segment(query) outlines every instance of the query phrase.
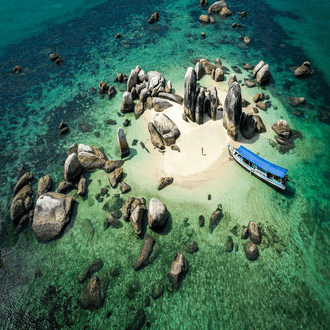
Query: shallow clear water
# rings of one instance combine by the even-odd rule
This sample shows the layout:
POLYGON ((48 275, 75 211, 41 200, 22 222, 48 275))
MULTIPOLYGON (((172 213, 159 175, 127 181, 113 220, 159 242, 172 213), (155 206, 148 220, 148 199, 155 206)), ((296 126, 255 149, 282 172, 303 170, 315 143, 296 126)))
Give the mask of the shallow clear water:
MULTIPOLYGON (((145 311, 151 329, 243 329, 251 327, 257 329, 325 329, 329 328, 329 227, 329 139, 330 133, 328 63, 324 60, 329 52, 327 37, 330 30, 326 16, 328 4, 319 1, 312 6, 318 9, 310 12, 310 3, 299 3, 299 9, 290 2, 253 1, 243 4, 236 1, 227 2, 234 15, 226 20, 216 16, 214 25, 201 25, 197 19, 207 8, 200 8, 198 2, 177 1, 157 2, 142 1, 85 3, 80 1, 52 4, 33 2, 11 8, 8 4, 1 4, 1 20, 4 37, 0 46, 0 83, 1 155, 0 159, 1 255, 5 266, 0 271, 0 327, 6 329, 122 329, 128 326, 141 307, 145 311), (125 84, 113 83, 118 93, 111 101, 89 92, 102 80, 112 84, 118 72, 129 73, 138 63, 144 71, 157 70, 173 83, 175 90, 182 91, 184 76, 194 57, 206 57, 213 62, 218 56, 233 73, 231 66, 239 66, 243 73, 236 76, 242 80, 249 74, 242 69, 242 63, 256 64, 261 59, 270 64, 273 80, 266 90, 272 103, 271 109, 260 114, 268 130, 257 138, 247 147, 273 162, 289 169, 290 183, 286 193, 280 194, 231 162, 219 177, 204 184, 201 188, 187 189, 173 185, 159 192, 156 188, 157 183, 148 173, 152 157, 137 144, 133 149, 134 156, 124 164, 125 181, 132 186, 132 191, 120 197, 145 197, 148 203, 153 197, 165 202, 170 213, 170 223, 163 234, 146 231, 156 239, 159 251, 154 263, 136 273, 131 266, 140 251, 142 239, 138 238, 130 224, 121 219, 123 228, 103 230, 103 220, 109 216, 103 205, 114 203, 119 189, 112 189, 101 204, 94 199, 103 187, 109 187, 107 172, 98 171, 88 174, 88 195, 84 198, 78 197, 70 224, 61 238, 46 244, 38 243, 31 229, 26 227, 19 235, 12 227, 9 214, 18 167, 22 164, 36 176, 33 185, 36 197, 37 180, 49 173, 57 186, 63 177, 63 166, 69 146, 74 142, 101 147, 109 159, 119 159, 115 132, 127 117, 133 122, 125 130, 130 145, 134 139, 145 142, 149 135, 142 118, 135 122, 133 115, 118 116, 125 84), (77 276, 83 267, 97 258, 104 260, 104 267, 96 274, 109 276, 110 282, 104 306, 92 312, 82 310, 77 304, 77 298, 85 286, 77 282, 77 276), (166 290, 163 296, 146 307, 145 300, 150 297, 153 284, 161 282, 168 286, 167 276, 173 255, 181 250, 188 259, 189 271, 178 291, 171 293, 166 290), (282 154, 268 142, 275 139, 270 126, 281 118, 287 120, 291 127, 303 134, 289 153, 282 154), (258 260, 250 263, 245 257, 240 232, 252 219, 261 225, 264 234, 258 260), (290 68, 303 63, 308 58, 315 72, 308 79, 296 80, 290 68), (208 228, 210 216, 221 202, 225 215, 211 235, 208 228), (313 107, 291 108, 285 96, 304 96, 313 107), (90 219, 96 230, 91 242, 84 231, 84 219, 90 219), (199 251, 191 256, 185 252, 185 245, 193 239, 198 243, 199 251), (48 60, 51 52, 58 52, 65 61, 60 67, 48 60), (67 121, 71 132, 63 137, 57 134, 60 121, 67 121), (224 249, 228 235, 232 237, 237 250, 228 254, 224 249), (147 21, 154 9, 160 12, 160 21, 150 26, 147 21), (252 44, 242 48, 238 35, 250 35, 252 44), (24 71, 17 76, 11 72, 14 65, 21 65, 24 71), (110 268, 116 265, 121 275, 110 277, 110 268), (207 226, 199 228, 198 217, 203 213, 207 226), (230 25, 235 21, 242 24, 241 30, 233 30, 230 25), (243 10, 248 12, 247 18, 239 19, 237 13, 243 10), (81 128, 86 123, 92 127, 90 132, 83 132, 81 128), (107 119, 116 120, 116 125, 107 125, 107 119), (123 34, 121 39, 113 38, 117 32, 123 34), (206 33, 206 39, 199 38, 202 31, 206 33), (184 226, 184 218, 188 218, 189 227, 184 226)), ((260 89, 242 87, 244 97, 251 102, 253 95, 260 89)))

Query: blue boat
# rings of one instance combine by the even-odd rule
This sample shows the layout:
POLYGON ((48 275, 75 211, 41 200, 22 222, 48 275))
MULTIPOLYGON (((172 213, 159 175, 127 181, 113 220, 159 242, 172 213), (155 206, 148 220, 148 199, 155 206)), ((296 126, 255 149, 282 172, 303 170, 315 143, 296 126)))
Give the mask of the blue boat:
POLYGON ((279 166, 275 165, 260 157, 243 146, 241 146, 237 149, 233 148, 228 143, 228 149, 230 154, 239 164, 245 168, 252 174, 254 174, 270 184, 283 190, 285 190, 288 182, 287 172, 288 170, 279 166))

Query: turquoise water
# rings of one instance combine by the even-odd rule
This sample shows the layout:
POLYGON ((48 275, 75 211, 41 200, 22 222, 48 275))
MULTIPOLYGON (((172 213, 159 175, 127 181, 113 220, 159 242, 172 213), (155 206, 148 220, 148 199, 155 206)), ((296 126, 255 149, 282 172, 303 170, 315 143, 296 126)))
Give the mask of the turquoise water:
MULTIPOLYGON (((0 329, 125 329, 142 307, 151 329, 299 329, 329 329, 329 249, 330 243, 329 220, 330 177, 328 171, 330 124, 328 43, 330 27, 326 16, 329 4, 319 1, 310 8, 310 3, 279 1, 227 2, 234 15, 226 20, 216 16, 214 25, 200 25, 198 17, 207 10, 199 7, 198 2, 177 1, 95 2, 76 1, 52 4, 29 2, 18 5, 1 4, 1 26, 0 73, 1 165, 0 180, 0 247, 5 266, 0 271, 0 329), (112 84, 118 72, 129 73, 138 63, 144 71, 157 70, 172 82, 175 90, 182 92, 185 72, 195 57, 206 57, 213 62, 219 57, 231 73, 236 65, 243 71, 236 76, 242 80, 248 76, 242 68, 243 63, 256 64, 261 59, 270 64, 273 78, 266 90, 273 106, 261 116, 268 130, 247 147, 268 159, 289 169, 290 183, 286 193, 280 194, 241 169, 237 164, 230 162, 218 177, 195 189, 188 189, 173 185, 159 192, 155 189, 157 182, 148 173, 152 155, 145 152, 138 143, 134 148, 134 156, 124 164, 125 181, 132 186, 131 192, 121 196, 124 200, 129 196, 150 198, 157 198, 166 204, 170 213, 170 226, 166 232, 158 233, 147 230, 156 240, 158 255, 152 264, 136 273, 131 266, 140 251, 142 241, 134 232, 131 225, 120 218, 123 228, 103 230, 103 221, 110 215, 103 206, 114 202, 119 189, 113 190, 102 202, 94 201, 103 186, 109 188, 108 173, 98 171, 88 174, 88 195, 84 198, 76 196, 77 200, 71 223, 61 238, 45 244, 39 244, 28 226, 20 234, 11 226, 9 213, 18 168, 22 165, 36 176, 33 185, 35 200, 38 179, 49 173, 57 186, 63 179, 63 167, 68 147, 74 142, 92 145, 102 148, 109 159, 119 159, 115 132, 127 117, 133 121, 125 130, 129 144, 135 139, 145 142, 149 135, 142 118, 135 122, 134 115, 118 116, 125 85, 114 83, 117 93, 111 101, 89 91, 102 80, 112 84), (105 266, 96 274, 108 276, 110 283, 104 306, 92 312, 81 310, 76 300, 86 286, 77 282, 77 276, 84 267, 97 258, 101 258, 105 266), (155 283, 169 284, 167 277, 172 258, 178 250, 188 258, 189 270, 178 291, 171 293, 165 288, 164 296, 145 305, 155 283), (240 237, 242 229, 251 219, 259 223, 264 234, 258 260, 250 263, 245 257, 240 237), (275 139, 270 126, 282 117, 303 137, 296 140, 294 149, 284 155, 269 143, 275 139), (314 71, 313 75, 303 80, 295 79, 290 68, 301 64, 308 59, 314 71), (220 202, 225 215, 211 235, 208 229, 209 218, 220 202), (304 96, 311 105, 292 108, 286 100, 286 96, 304 96), (83 226, 85 219, 90 219, 95 229, 94 238, 89 242, 83 226), (185 245, 193 239, 198 243, 199 251, 191 256, 185 251, 185 245), (48 60, 51 52, 58 52, 65 61, 60 67, 48 60), (232 237, 237 250, 228 254, 224 249, 228 235, 232 237), (64 136, 57 134, 60 121, 68 122, 70 133, 64 136), (160 11, 160 21, 151 26, 146 22, 154 10, 160 11), (239 35, 249 35, 253 42, 247 48, 240 45, 239 35), (21 65, 24 71, 17 76, 12 73, 14 65, 21 65), (207 225, 200 229, 198 219, 202 213, 207 225), (241 30, 233 30, 230 25, 236 21, 242 24, 241 30), (236 13, 243 10, 248 12, 247 18, 240 19, 236 13), (113 266, 119 269, 119 277, 109 275, 113 266), (83 132, 82 125, 91 125, 90 132, 83 132), (106 124, 109 119, 116 120, 116 125, 106 124), (122 34, 122 39, 115 39, 116 32, 122 34), (202 31, 206 33, 206 39, 199 38, 202 31), (185 217, 190 225, 184 226, 185 217)), ((242 87, 243 96, 251 102, 253 95, 260 90, 242 87)))

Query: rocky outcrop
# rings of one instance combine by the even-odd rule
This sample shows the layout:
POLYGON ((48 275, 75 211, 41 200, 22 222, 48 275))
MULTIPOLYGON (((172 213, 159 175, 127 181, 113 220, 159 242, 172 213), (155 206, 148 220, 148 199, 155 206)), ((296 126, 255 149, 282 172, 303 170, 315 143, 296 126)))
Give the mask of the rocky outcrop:
POLYGON ((259 252, 257 247, 254 243, 249 241, 249 243, 248 241, 244 247, 244 251, 247 259, 252 260, 250 261, 256 260, 259 256, 259 252))
POLYGON ((28 172, 26 172, 26 173, 22 175, 16 184, 13 191, 15 195, 16 194, 17 194, 19 190, 25 186, 26 185, 33 181, 34 177, 32 173, 28 172))
POLYGON ((107 160, 104 166, 104 168, 105 172, 109 173, 113 171, 117 168, 121 167, 124 163, 124 161, 120 160, 107 160))
POLYGON ((248 226, 248 230, 251 241, 256 244, 260 244, 261 240, 261 235, 259 226, 253 221, 250 221, 248 226))
POLYGON ((199 20, 200 22, 205 23, 209 23, 210 19, 208 15, 200 15, 199 20))
POLYGON ((168 211, 166 205, 160 201, 154 198, 153 197, 150 201, 148 211, 148 224, 151 229, 156 229, 164 227, 168 219, 168 211))
POLYGON ((121 112, 124 113, 129 113, 134 111, 134 103, 132 94, 130 92, 126 92, 123 94, 123 98, 121 108, 121 112))
POLYGON ((253 76, 255 77, 257 73, 265 64, 265 63, 264 61, 260 61, 254 68, 253 72, 253 76))
POLYGON ((158 95, 158 93, 163 92, 164 92, 165 88, 165 78, 158 72, 154 71, 150 71, 147 73, 148 81, 148 90, 151 96, 154 97, 158 95))
POLYGON ((300 67, 299 67, 294 71, 294 75, 298 78, 302 78, 307 76, 309 75, 311 71, 310 70, 310 62, 305 61, 300 67))
POLYGON ((237 140, 239 131, 240 121, 242 113, 242 101, 241 90, 240 86, 237 82, 233 82, 230 86, 225 100, 223 114, 223 125, 226 129, 228 134, 233 140, 237 140))
POLYGON ((51 190, 53 181, 49 175, 47 175, 41 178, 40 179, 38 183, 38 188, 37 193, 38 191, 38 196, 40 196, 45 193, 49 192, 51 190))
POLYGON ((78 303, 83 309, 92 311, 99 308, 103 305, 106 296, 107 288, 108 290, 109 281, 103 274, 101 277, 95 276, 90 280, 86 288, 80 295, 77 301, 78 303))
POLYGON ((259 101, 256 103, 256 107, 264 111, 267 111, 267 106, 263 101, 259 101))
POLYGON ((204 108, 204 104, 205 94, 204 89, 203 87, 199 87, 197 91, 196 105, 195 108, 195 118, 196 122, 198 125, 202 125, 203 124, 204 108))
POLYGON ((222 211, 219 207, 218 209, 213 212, 211 216, 210 221, 209 228, 211 234, 213 231, 217 226, 221 220, 223 216, 222 211))
POLYGON ((213 120, 215 121, 216 119, 217 110, 218 106, 218 96, 216 87, 213 86, 211 90, 209 96, 210 94, 210 106, 208 112, 207 112, 209 117, 213 120))
POLYGON ((228 86, 230 86, 233 82, 237 82, 237 78, 235 74, 233 73, 232 73, 229 78, 228 82, 228 86))
POLYGON ((110 184, 112 188, 115 188, 120 181, 122 177, 123 173, 123 168, 121 167, 114 170, 114 171, 110 173, 109 180, 110 184))
POLYGON ((226 18, 227 17, 231 16, 232 14, 232 13, 227 7, 223 7, 220 12, 219 15, 226 18))
POLYGON ((136 120, 137 119, 139 119, 139 117, 143 114, 144 110, 144 106, 143 102, 139 101, 135 106, 134 111, 136 120))
POLYGON ((78 185, 77 189, 78 187, 77 195, 82 196, 82 197, 85 196, 87 189, 87 182, 86 178, 82 175, 80 178, 79 183, 78 181, 78 185))
POLYGON ((79 177, 82 171, 82 166, 79 160, 77 155, 75 153, 71 153, 67 158, 64 165, 64 179, 68 181, 73 181, 79 177))
POLYGON ((126 157, 130 155, 130 149, 127 142, 126 137, 124 130, 120 127, 117 131, 117 139, 120 153, 121 157, 122 158, 126 157))
POLYGON ((254 120, 255 118, 256 124, 256 131, 260 133, 266 132, 266 128, 260 116, 258 115, 253 115, 254 120))
POLYGON ((199 61, 204 69, 206 74, 208 74, 208 75, 212 73, 212 71, 217 67, 211 63, 206 59, 200 59, 199 61))
POLYGON ((120 189, 123 194, 124 194, 130 191, 131 189, 131 188, 126 182, 122 181, 120 185, 120 189))
POLYGON ((63 194, 64 194, 72 190, 73 188, 74 190, 75 183, 68 181, 62 181, 59 185, 57 189, 57 192, 63 194))
POLYGON ((97 272, 102 269, 104 264, 102 260, 101 259, 97 259, 87 266, 81 271, 77 277, 77 279, 79 283, 83 283, 88 279, 96 272, 97 272))
POLYGON ((106 158, 103 152, 98 148, 94 146, 88 146, 83 144, 79 144, 77 154, 78 152, 78 158, 84 170, 103 169, 105 165, 106 161, 106 158))
POLYGON ((145 239, 140 253, 133 265, 134 270, 137 271, 148 265, 149 259, 150 256, 153 250, 153 247, 155 243, 155 241, 151 236, 147 234, 145 239))
POLYGON ((220 68, 216 68, 212 71, 211 76, 211 78, 215 81, 217 82, 225 80, 224 79, 224 71, 220 68))
POLYGON ((107 83, 103 81, 102 80, 99 84, 99 93, 102 94, 106 94, 108 91, 109 87, 107 83))
POLYGON ((121 82, 119 83, 127 81, 128 79, 126 75, 122 73, 118 73, 115 79, 116 82, 121 82))
POLYGON ((18 226, 16 225, 21 225, 29 218, 28 213, 33 205, 33 201, 32 196, 33 193, 30 185, 26 184, 25 186, 21 188, 15 196, 12 202, 10 210, 10 215, 13 225, 18 226))
POLYGON ((197 61, 195 68, 196 76, 197 80, 200 80, 203 76, 205 74, 205 70, 199 61, 198 63, 197 61))
POLYGON ((194 122, 195 120, 195 105, 196 91, 197 81, 196 72, 194 68, 193 67, 189 67, 187 71, 185 76, 184 93, 184 112, 187 117, 192 121, 194 122))
POLYGON ((250 114, 248 114, 242 113, 241 121, 241 125, 240 129, 242 136, 246 139, 251 139, 254 135, 256 131, 257 123, 252 113, 250 114))
POLYGON ((64 135, 64 134, 68 133, 69 130, 67 124, 65 122, 61 122, 59 126, 59 131, 60 135, 64 135))
POLYGON ((125 221, 130 221, 132 224, 133 228, 137 235, 140 235, 142 231, 142 221, 145 211, 146 211, 145 200, 141 198, 141 199, 131 197, 126 200, 123 211, 123 217, 125 221))
POLYGON ((305 98, 303 97, 294 97, 288 96, 287 99, 288 103, 292 106, 296 107, 297 106, 304 103, 305 102, 305 98))
POLYGON ((289 139, 291 132, 290 126, 289 125, 286 121, 281 119, 282 120, 278 120, 272 127, 272 129, 278 136, 276 139, 278 143, 285 145, 286 144, 285 142, 289 139))
POLYGON ((247 45, 251 43, 251 38, 247 36, 245 37, 244 38, 244 43, 247 45))
POLYGON ((186 259, 182 253, 181 252, 177 252, 174 256, 173 258, 172 265, 168 274, 170 281, 174 288, 178 288, 180 284, 181 281, 188 270, 188 264, 186 259))
POLYGON ((177 138, 180 136, 180 132, 178 128, 172 120, 164 114, 160 113, 155 115, 153 120, 156 128, 158 132, 162 135, 162 137, 164 140, 166 145, 169 146, 173 144, 175 144, 177 138))
MULTIPOLYGON (((172 177, 161 177, 159 184, 158 184, 157 188, 159 191, 172 184, 174 180, 174 178, 172 177)), ((173 144, 171 147, 174 146, 173 144)))
POLYGON ((151 141, 154 146, 162 150, 165 149, 165 143, 163 139, 161 134, 158 131, 155 126, 152 122, 149 122, 148 124, 148 128, 150 135, 151 141))
POLYGON ((165 87, 165 88, 164 92, 170 94, 172 93, 172 85, 171 81, 168 81, 165 87))
POLYGON ((167 109, 168 108, 174 106, 163 98, 155 97, 153 99, 153 104, 154 110, 158 112, 162 112, 162 111, 167 109))
POLYGON ((137 65, 135 69, 131 70, 131 73, 127 81, 127 92, 131 92, 133 87, 135 87, 138 81, 138 75, 141 69, 138 65, 137 65))
POLYGON ((33 218, 32 229, 39 241, 46 242, 58 236, 61 232, 64 227, 70 220, 71 212, 74 200, 72 196, 53 192, 49 192, 40 196, 37 200, 33 218))
POLYGON ((265 85, 269 82, 271 78, 271 74, 270 69, 268 64, 266 65, 265 65, 257 72, 256 77, 257 83, 261 86, 265 85))
POLYGON ((250 79, 245 79, 244 83, 246 87, 251 88, 255 87, 256 85, 254 81, 250 79))
POLYGON ((160 98, 166 99, 176 103, 181 104, 183 103, 183 98, 179 95, 175 94, 171 94, 164 92, 166 93, 159 93, 158 96, 160 98))
POLYGON ((264 95, 261 91, 260 93, 256 93, 253 97, 253 101, 256 103, 260 101, 263 101, 264 99, 264 95))
POLYGON ((223 0, 219 1, 218 1, 214 3, 209 7, 208 12, 209 14, 216 13, 220 13, 223 8, 227 7, 227 5, 225 1, 223 0))
POLYGON ((151 16, 148 22, 150 23, 148 24, 152 24, 158 21, 159 19, 159 14, 156 10, 151 16))

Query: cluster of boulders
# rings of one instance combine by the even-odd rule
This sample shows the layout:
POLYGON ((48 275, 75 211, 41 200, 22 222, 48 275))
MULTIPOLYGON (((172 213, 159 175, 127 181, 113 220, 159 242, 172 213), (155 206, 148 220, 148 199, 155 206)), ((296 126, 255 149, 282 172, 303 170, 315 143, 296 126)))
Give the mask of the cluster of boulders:
POLYGON ((33 192, 31 186, 31 184, 34 178, 33 173, 27 172, 22 175, 16 184, 13 191, 15 195, 11 205, 11 210, 10 217, 11 215, 11 220, 14 226, 22 227, 26 223, 32 220, 33 216, 33 196, 32 198, 33 192))
POLYGON ((50 55, 50 59, 53 63, 54 62, 59 65, 60 64, 64 62, 65 61, 61 58, 60 57, 57 53, 51 53, 50 55))
POLYGON ((211 91, 207 91, 205 87, 197 87, 197 76, 201 77, 204 73, 208 74, 212 73, 212 71, 217 69, 215 66, 211 72, 208 63, 205 64, 206 61, 200 61, 196 63, 196 71, 193 67, 189 67, 187 71, 185 76, 184 93, 184 112, 185 118, 187 118, 193 122, 195 122, 199 125, 203 124, 204 120, 204 113, 206 113, 212 120, 216 120, 217 109, 220 104, 217 93, 217 90, 214 86, 211 91), (205 65, 204 67, 203 62, 205 65))
POLYGON ((227 17, 232 15, 232 12, 229 10, 227 5, 225 1, 223 0, 213 3, 208 10, 208 14, 212 14, 217 13, 221 16, 223 17, 227 17))
POLYGON ((285 146, 289 144, 289 139, 291 134, 291 130, 289 125, 288 122, 282 119, 280 119, 272 126, 272 130, 277 134, 276 139, 276 141, 280 144, 285 146))
POLYGON ((102 94, 108 94, 109 98, 110 99, 115 96, 116 92, 114 86, 109 86, 106 82, 102 81, 99 84, 99 93, 102 94))
POLYGON ((123 113, 135 112, 136 120, 143 114, 144 110, 153 108, 157 111, 160 112, 172 106, 172 104, 166 100, 168 100, 181 104, 182 104, 183 100, 180 96, 172 93, 172 85, 169 80, 165 86, 165 78, 159 72, 151 71, 146 74, 139 66, 132 70, 127 82, 127 91, 124 93, 122 102, 121 111, 123 113), (140 101, 136 104, 134 102, 135 98, 140 101))
POLYGON ((248 227, 244 228, 243 231, 241 238, 244 239, 248 239, 246 238, 250 237, 250 241, 249 241, 244 245, 244 249, 245 253, 247 259, 252 260, 256 260, 259 256, 259 252, 257 247, 258 246, 256 245, 261 243, 261 234, 259 226, 253 221, 250 221, 248 227))
POLYGON ((269 82, 271 78, 271 74, 270 69, 268 64, 264 64, 266 63, 264 61, 260 61, 255 67, 253 71, 253 75, 256 79, 258 84, 261 86, 265 85, 269 82))

